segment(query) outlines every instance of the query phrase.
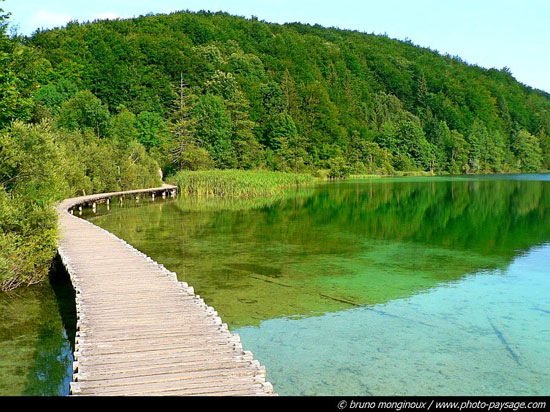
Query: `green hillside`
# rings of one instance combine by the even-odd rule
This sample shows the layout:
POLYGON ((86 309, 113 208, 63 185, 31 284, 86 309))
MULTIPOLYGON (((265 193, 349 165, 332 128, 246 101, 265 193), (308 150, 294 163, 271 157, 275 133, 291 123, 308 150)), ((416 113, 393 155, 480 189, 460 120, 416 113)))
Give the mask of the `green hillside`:
POLYGON ((59 96, 60 90, 89 90, 115 113, 128 109, 143 123, 158 123, 153 133, 142 133, 139 140, 149 148, 176 157, 163 159, 164 167, 197 168, 246 168, 265 167, 277 170, 298 170, 334 169, 334 173, 389 173, 395 170, 418 170, 459 173, 499 172, 517 170, 530 172, 550 168, 550 94, 528 88, 516 81, 508 70, 485 69, 467 64, 457 57, 444 56, 411 43, 363 33, 298 24, 277 25, 218 13, 179 12, 169 15, 154 15, 125 20, 96 22, 87 24, 70 23, 66 28, 36 33, 28 42, 39 50, 52 67, 44 75, 42 90, 35 94, 35 101, 54 110, 68 95, 59 96))

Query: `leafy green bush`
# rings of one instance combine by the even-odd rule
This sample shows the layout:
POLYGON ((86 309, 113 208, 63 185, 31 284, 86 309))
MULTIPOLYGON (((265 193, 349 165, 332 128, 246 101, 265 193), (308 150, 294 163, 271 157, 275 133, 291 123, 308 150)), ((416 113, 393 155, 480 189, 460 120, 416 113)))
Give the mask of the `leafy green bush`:
POLYGON ((24 284, 28 285, 39 282, 45 278, 49 270, 51 262, 56 253, 56 215, 54 209, 49 205, 40 205, 27 201, 19 196, 11 196, 0 185, 0 289, 4 290, 11 289, 24 284))
POLYGON ((146 152, 143 146, 134 141, 124 145, 97 137, 93 131, 69 131, 56 128, 49 123, 27 125, 17 121, 0 133, 0 289, 10 289, 20 285, 36 283, 45 278, 56 252, 57 216, 53 207, 55 202, 67 197, 97 192, 114 191, 156 186, 161 184, 158 165, 146 152))

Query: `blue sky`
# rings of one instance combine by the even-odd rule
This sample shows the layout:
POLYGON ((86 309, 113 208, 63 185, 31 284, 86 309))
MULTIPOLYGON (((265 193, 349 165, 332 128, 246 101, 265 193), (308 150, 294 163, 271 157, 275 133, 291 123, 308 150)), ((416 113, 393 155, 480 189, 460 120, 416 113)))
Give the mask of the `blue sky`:
POLYGON ((357 30, 370 33, 385 33, 392 38, 409 39, 416 44, 463 58, 467 62, 485 67, 509 67, 518 80, 533 87, 550 92, 550 0, 340 0, 336 1, 308 0, 154 0, 5 0, 0 7, 12 13, 11 22, 18 27, 20 33, 29 34, 39 27, 48 28, 65 24, 69 20, 85 21, 97 18, 129 17, 150 13, 166 13, 178 10, 197 10, 223 11, 247 17, 255 14, 259 19, 277 23, 300 22, 357 30))

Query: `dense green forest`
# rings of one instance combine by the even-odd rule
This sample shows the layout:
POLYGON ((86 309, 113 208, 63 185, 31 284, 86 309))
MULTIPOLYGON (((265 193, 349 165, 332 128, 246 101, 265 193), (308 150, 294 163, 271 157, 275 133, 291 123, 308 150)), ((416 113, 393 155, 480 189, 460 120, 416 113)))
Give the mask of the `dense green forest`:
MULTIPOLYGON (((153 153, 167 172, 172 168, 268 168, 277 170, 310 171, 330 168, 334 174, 359 173, 390 173, 395 170, 418 170, 455 173, 530 172, 550 168, 550 95, 517 83, 507 68, 487 70, 409 43, 363 33, 299 24, 278 25, 217 13, 181 13, 93 23, 89 24, 70 23, 66 28, 39 32, 24 41, 42 58, 42 70, 37 69, 42 87, 34 95, 34 120, 60 111, 64 125, 78 126, 78 120, 66 116, 71 107, 64 102, 88 89, 112 115, 125 117, 134 127, 125 128, 153 153)), ((122 137, 109 130, 106 120, 97 119, 97 134, 117 139, 122 137)))
POLYGON ((263 169, 345 177, 350 174, 390 174, 400 171, 425 171, 437 173, 488 173, 518 171, 531 172, 550 169, 550 95, 518 83, 508 69, 484 69, 403 41, 351 31, 299 24, 278 25, 219 13, 178 13, 82 24, 73 21, 63 28, 36 32, 31 36, 8 35, 8 15, 0 10, 0 286, 4 289, 44 279, 55 251, 56 220, 52 205, 61 198, 78 194, 143 187, 160 184, 159 167, 167 175, 182 170, 227 169, 263 169))

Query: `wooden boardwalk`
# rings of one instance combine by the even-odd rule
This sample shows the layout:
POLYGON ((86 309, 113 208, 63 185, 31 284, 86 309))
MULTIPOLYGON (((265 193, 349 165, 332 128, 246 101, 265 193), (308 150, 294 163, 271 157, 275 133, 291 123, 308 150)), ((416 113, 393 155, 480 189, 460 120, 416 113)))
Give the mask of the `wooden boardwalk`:
POLYGON ((166 185, 155 189, 87 196, 66 200, 58 206, 59 222, 61 237, 58 249, 76 292, 77 326, 71 395, 271 395, 274 387, 267 381, 265 369, 253 357, 251 352, 244 351, 238 335, 231 334, 214 309, 206 305, 190 286, 177 280, 176 275, 112 234, 71 214, 84 204, 96 204, 123 194, 127 197, 175 194, 176 187, 166 185))

